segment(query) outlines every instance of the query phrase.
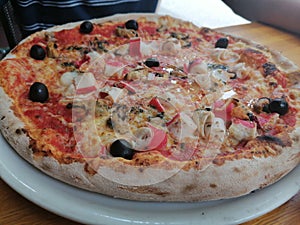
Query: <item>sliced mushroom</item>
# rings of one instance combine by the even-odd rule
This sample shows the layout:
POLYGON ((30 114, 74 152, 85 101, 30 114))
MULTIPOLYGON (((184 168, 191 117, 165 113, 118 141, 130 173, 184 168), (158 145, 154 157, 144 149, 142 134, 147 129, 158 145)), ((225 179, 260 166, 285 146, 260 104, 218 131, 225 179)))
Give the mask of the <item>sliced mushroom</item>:
POLYGON ((200 87, 201 88, 205 90, 209 90, 212 87, 213 83, 210 76, 206 74, 197 74, 194 78, 195 81, 200 87))
POLYGON ((227 49, 217 48, 213 50, 212 56, 217 62, 221 63, 225 63, 225 64, 229 63, 233 63, 238 61, 240 58, 239 54, 236 53, 227 49))
POLYGON ((181 47, 181 46, 180 42, 176 39, 173 38, 168 40, 162 44, 162 53, 168 55, 175 55, 180 51, 181 47))
POLYGON ((112 123, 114 124, 114 131, 119 135, 123 135, 129 132, 130 128, 129 129, 128 117, 129 109, 124 105, 119 105, 114 108, 114 109, 111 116, 112 123))
POLYGON ((193 115, 193 117, 192 117, 197 126, 197 129, 199 133, 200 137, 204 138, 208 138, 210 134, 212 124, 214 119, 214 115, 211 111, 203 110, 196 110, 193 115))
POLYGON ((138 35, 138 34, 136 30, 123 28, 124 27, 117 27, 116 32, 117 35, 121 37, 131 38, 139 36, 138 35))
POLYGON ((214 118, 213 121, 210 131, 210 138, 211 142, 218 143, 220 146, 224 141, 226 132, 226 128, 224 120, 220 118, 214 118))
POLYGON ((171 37, 181 40, 185 40, 189 38, 189 34, 185 33, 177 32, 171 32, 171 37))
POLYGON ((114 51, 115 55, 122 56, 129 54, 129 45, 122 45, 120 46, 114 51))
POLYGON ((58 58, 60 54, 59 50, 57 49, 57 45, 56 43, 51 41, 52 42, 48 42, 46 50, 47 50, 47 56, 50 58, 58 58))
POLYGON ((148 127, 142 127, 138 129, 134 132, 135 142, 134 149, 136 149, 138 151, 144 151, 148 150, 147 147, 151 141, 153 137, 153 133, 151 129, 148 127))

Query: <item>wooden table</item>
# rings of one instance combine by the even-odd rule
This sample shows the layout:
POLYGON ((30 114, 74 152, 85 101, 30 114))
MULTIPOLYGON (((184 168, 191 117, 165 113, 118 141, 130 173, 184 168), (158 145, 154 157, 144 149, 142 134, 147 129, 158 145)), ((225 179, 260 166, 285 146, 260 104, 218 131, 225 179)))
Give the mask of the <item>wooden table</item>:
MULTIPOLYGON (((34 224, 45 225, 51 225, 55 224, 66 225, 74 225, 78 224, 53 214, 35 205, 21 196, 13 190, 0 179, 0 225, 30 225, 34 224)), ((218 30, 242 36, 269 46, 273 49, 281 51, 281 52, 300 66, 300 36, 293 35, 258 23, 253 23, 251 24, 222 28, 218 30)), ((269 213, 249 222, 243 224, 243 225, 266 224, 281 225, 300 224, 300 191, 299 193, 283 205, 269 213)))

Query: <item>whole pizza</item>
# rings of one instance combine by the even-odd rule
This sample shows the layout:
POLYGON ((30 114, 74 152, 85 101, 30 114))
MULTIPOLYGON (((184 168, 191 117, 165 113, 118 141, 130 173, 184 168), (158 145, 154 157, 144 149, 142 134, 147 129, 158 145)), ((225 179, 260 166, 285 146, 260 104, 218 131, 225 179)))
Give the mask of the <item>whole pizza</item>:
POLYGON ((300 163, 300 71, 298 67, 279 53, 259 44, 202 27, 172 17, 153 14, 126 14, 57 26, 31 35, 14 48, 0 63, 0 122, 2 134, 18 154, 44 173, 76 187, 119 198, 149 201, 202 201, 238 197, 267 186, 279 180, 300 163))

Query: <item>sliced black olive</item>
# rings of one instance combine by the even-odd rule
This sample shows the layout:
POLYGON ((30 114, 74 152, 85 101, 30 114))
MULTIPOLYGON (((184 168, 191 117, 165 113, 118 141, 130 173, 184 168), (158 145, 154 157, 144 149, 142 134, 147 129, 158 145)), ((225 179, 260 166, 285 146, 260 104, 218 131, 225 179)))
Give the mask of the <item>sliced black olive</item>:
POLYGON ((131 147, 130 143, 123 139, 119 139, 115 141, 114 141, 110 147, 110 154, 115 157, 121 157, 130 160, 132 159, 135 152, 131 147))
POLYGON ((34 102, 40 102, 42 103, 48 100, 49 96, 48 90, 46 86, 42 83, 38 82, 36 82, 32 84, 29 91, 29 99, 34 102))
POLYGON ((155 58, 149 58, 144 62, 146 66, 151 67, 158 67, 160 65, 159 61, 155 58))
POLYGON ((215 48, 227 48, 228 46, 229 41, 228 40, 227 38, 219 38, 215 44, 215 48))
POLYGON ((285 115, 288 111, 288 104, 284 98, 276 98, 278 99, 274 99, 270 102, 268 107, 270 112, 273 113, 277 113, 281 115, 285 115))
POLYGON ((129 20, 125 23, 125 27, 128 29, 138 30, 138 25, 137 21, 132 19, 133 20, 129 20))
POLYGON ((80 26, 80 33, 86 34, 91 33, 94 27, 92 23, 89 21, 84 21, 80 26))
POLYGON ((44 48, 39 45, 33 45, 30 50, 30 56, 34 59, 39 60, 43 60, 46 56, 46 52, 44 48))
POLYGON ((226 71, 231 74, 233 75, 229 78, 232 79, 236 79, 237 77, 237 73, 233 71, 226 71))

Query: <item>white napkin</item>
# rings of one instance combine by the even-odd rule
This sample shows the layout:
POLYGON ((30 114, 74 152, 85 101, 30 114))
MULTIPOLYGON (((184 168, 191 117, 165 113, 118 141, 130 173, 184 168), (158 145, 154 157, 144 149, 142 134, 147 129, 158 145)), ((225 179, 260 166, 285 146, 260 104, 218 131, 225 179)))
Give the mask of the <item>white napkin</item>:
POLYGON ((156 11, 159 14, 166 14, 185 20, 193 22, 195 25, 208 27, 213 28, 245 24, 249 23, 249 21, 241 17, 233 12, 225 3, 220 0, 161 0, 156 11))

